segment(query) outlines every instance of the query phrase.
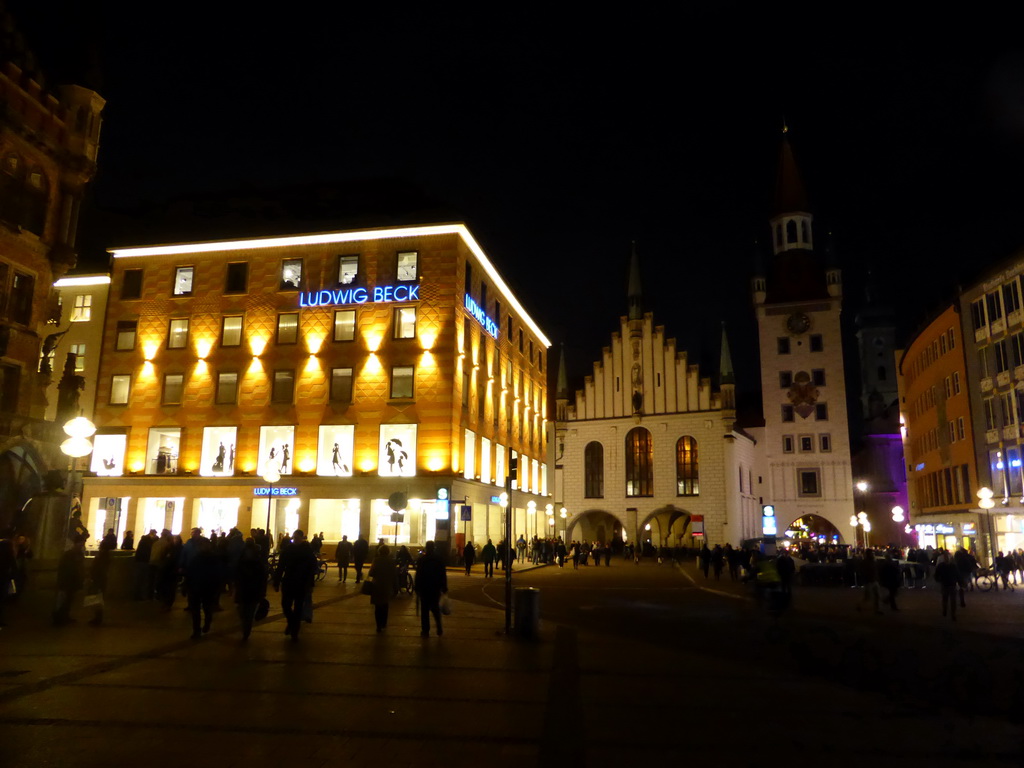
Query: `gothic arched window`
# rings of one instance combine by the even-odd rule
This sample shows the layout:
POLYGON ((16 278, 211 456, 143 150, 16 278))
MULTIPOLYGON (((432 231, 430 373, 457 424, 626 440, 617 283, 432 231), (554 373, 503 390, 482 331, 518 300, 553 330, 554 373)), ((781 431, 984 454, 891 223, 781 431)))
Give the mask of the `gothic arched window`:
POLYGON ((603 498, 603 445, 597 441, 586 444, 584 459, 585 498, 603 498))
POLYGON ((699 495, 699 462, 697 440, 689 436, 683 436, 677 442, 677 495, 684 496, 694 496, 699 495))
POLYGON ((626 492, 627 497, 648 497, 653 495, 653 440, 649 431, 642 427, 636 427, 627 434, 625 441, 626 454, 625 458, 626 492))
POLYGON ((787 243, 796 243, 798 239, 797 226, 796 221, 791 219, 786 224, 787 243))

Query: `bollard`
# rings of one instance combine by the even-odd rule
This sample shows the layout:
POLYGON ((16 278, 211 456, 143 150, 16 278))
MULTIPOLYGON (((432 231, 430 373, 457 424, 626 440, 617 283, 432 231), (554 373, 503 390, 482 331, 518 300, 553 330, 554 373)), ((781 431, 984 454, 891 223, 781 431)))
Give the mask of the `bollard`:
POLYGON ((517 636, 527 638, 536 638, 539 633, 539 604, 540 590, 534 587, 515 588, 513 601, 514 613, 514 631, 517 636))

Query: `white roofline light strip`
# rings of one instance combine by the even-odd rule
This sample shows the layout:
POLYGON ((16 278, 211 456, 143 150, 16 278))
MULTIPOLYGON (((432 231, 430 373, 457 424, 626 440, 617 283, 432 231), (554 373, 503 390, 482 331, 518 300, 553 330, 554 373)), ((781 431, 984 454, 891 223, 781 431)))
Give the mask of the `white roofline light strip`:
POLYGON ((111 279, 109 275, 95 275, 93 276, 67 277, 57 280, 53 285, 57 288, 88 286, 109 284, 111 279))
POLYGON ((122 258, 211 253, 281 247, 298 247, 394 238, 458 234, 478 259, 486 272, 501 293, 537 337, 548 348, 551 343, 516 298, 464 224, 456 223, 435 225, 290 236, 152 246, 117 248, 108 249, 114 258, 122 258))

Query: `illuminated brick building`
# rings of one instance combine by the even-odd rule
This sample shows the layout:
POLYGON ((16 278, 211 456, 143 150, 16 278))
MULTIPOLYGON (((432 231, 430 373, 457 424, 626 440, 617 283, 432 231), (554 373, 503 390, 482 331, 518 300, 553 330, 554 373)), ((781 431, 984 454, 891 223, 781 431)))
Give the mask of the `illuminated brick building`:
POLYGON ((980 555, 988 548, 981 535, 985 530, 975 496, 978 484, 965 352, 961 331, 961 318, 957 307, 950 305, 922 329, 911 341, 899 357, 900 404, 904 428, 904 454, 906 458, 910 507, 910 523, 918 533, 918 543, 922 546, 944 547, 952 551, 961 544, 980 555))
POLYGON ((13 522, 24 527, 27 520, 19 519, 24 503, 41 492, 47 471, 67 466, 58 446, 64 435, 52 423, 44 422, 48 398, 56 398, 54 383, 60 376, 60 364, 52 374, 39 364, 46 339, 66 327, 53 282, 76 264, 75 239, 82 194, 96 167, 103 99, 87 88, 68 84, 50 92, 8 14, 0 7, 0 529, 13 522))
POLYGON ((324 531, 329 541, 344 535, 418 543, 446 536, 440 520, 451 521, 450 534, 466 532, 470 539, 500 538, 501 509, 498 503, 510 455, 518 458, 519 488, 513 495, 516 535, 528 532, 527 502, 547 503, 545 335, 525 311, 467 229, 461 223, 249 240, 115 249, 95 412, 98 431, 84 498, 90 529, 217 529, 263 527, 324 531), (388 500, 395 493, 405 494, 409 504, 402 521, 394 522, 388 500), (472 521, 461 523, 461 505, 472 507, 472 521), (448 491, 452 504, 436 503, 439 489, 448 491), (263 479, 270 469, 282 475, 272 486, 263 479))

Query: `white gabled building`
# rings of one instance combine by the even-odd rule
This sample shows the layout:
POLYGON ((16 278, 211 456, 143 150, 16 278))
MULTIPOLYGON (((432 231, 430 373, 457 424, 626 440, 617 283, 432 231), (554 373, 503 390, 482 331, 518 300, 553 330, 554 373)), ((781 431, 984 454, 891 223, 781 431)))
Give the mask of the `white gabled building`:
POLYGON ((629 315, 620 318, 621 326, 570 403, 563 358, 558 380, 555 452, 556 471, 555 506, 567 510, 555 529, 569 540, 650 542, 655 546, 700 545, 700 529, 709 545, 734 543, 756 535, 761 513, 755 492, 754 439, 735 427, 735 383, 724 330, 720 390, 714 390, 711 383, 654 321, 651 313, 642 312, 638 261, 634 249, 629 284, 629 315))

